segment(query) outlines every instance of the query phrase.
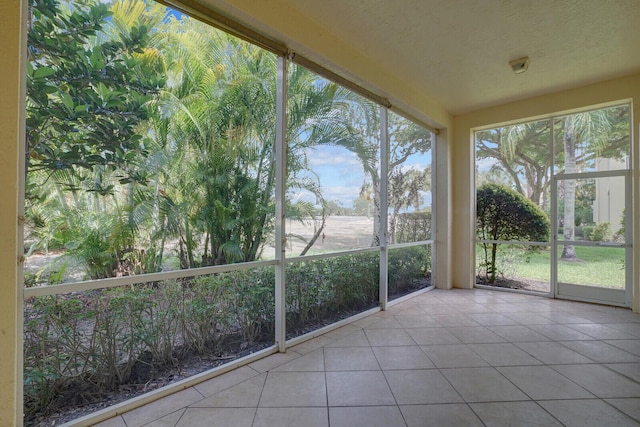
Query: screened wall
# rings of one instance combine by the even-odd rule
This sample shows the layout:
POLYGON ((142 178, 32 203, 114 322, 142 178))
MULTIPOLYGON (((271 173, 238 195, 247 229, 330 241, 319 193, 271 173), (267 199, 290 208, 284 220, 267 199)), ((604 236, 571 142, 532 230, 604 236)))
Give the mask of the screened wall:
POLYGON ((283 57, 161 5, 134 0, 122 2, 63 3, 57 7, 35 2, 30 28, 27 85, 27 168, 25 198, 24 379, 25 423, 31 424, 80 406, 89 412, 108 395, 111 403, 165 387, 212 368, 283 350, 304 335, 370 309, 386 306, 388 300, 431 286, 433 232, 433 152, 435 133, 379 104, 380 100, 339 84, 283 57))
POLYGON ((547 293, 557 296, 629 306, 631 302, 629 261, 630 235, 625 227, 630 217, 630 106, 625 104, 475 132, 477 197, 476 202, 476 277, 479 284, 547 293))

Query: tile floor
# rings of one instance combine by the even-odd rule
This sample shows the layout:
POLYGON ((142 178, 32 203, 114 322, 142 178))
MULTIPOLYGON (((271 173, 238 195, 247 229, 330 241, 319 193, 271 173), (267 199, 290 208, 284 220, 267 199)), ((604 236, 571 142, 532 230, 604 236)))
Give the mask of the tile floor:
POLYGON ((486 290, 436 290, 418 296, 378 313, 291 348, 284 354, 276 354, 102 423, 100 427, 169 426, 255 427, 262 426, 331 427, 354 426, 528 426, 640 426, 640 316, 623 309, 486 290))

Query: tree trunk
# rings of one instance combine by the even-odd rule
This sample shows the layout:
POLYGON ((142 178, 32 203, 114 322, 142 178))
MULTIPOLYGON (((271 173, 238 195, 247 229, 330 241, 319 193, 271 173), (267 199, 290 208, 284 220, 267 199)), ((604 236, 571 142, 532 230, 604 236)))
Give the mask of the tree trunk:
MULTIPOLYGON (((563 239, 567 241, 574 241, 575 227, 575 205, 576 183, 574 179, 564 180, 564 204, 563 239)), ((565 158, 564 160, 565 166, 564 170, 566 174, 574 173, 576 168, 575 163, 575 116, 569 116, 565 118, 564 127, 564 152, 565 158)), ((568 260, 576 260, 576 255, 575 247, 572 245, 564 245, 562 252, 561 259, 568 260)))

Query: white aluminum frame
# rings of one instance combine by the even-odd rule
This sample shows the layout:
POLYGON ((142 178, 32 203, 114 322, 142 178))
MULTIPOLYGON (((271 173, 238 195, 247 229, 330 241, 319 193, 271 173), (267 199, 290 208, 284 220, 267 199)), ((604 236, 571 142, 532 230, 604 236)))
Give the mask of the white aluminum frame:
MULTIPOLYGON (((295 55, 289 54, 285 56, 277 55, 276 122, 276 137, 274 143, 274 153, 276 166, 275 213, 275 259, 271 260, 222 265, 103 279, 82 281, 57 285, 27 288, 22 285, 21 297, 26 298, 56 295, 98 289, 105 289, 127 285, 139 285, 151 282, 192 277, 271 266, 275 266, 275 328, 274 345, 216 368, 72 421, 64 425, 90 425, 149 403, 155 400, 219 375, 277 352, 284 352, 291 346, 303 342, 358 319, 378 312, 409 298, 433 289, 435 284, 390 302, 388 300, 388 249, 425 245, 434 246, 434 238, 436 218, 432 214, 432 236, 430 240, 388 245, 388 175, 389 155, 388 102, 380 106, 380 168, 380 245, 372 247, 299 257, 286 258, 286 220, 285 213, 287 154, 287 76, 288 64, 295 55), (286 264, 378 251, 380 252, 380 273, 379 306, 301 336, 286 340, 286 264)), ((432 146, 432 213, 435 209, 435 139, 432 146)), ((412 119, 408 119, 426 128, 436 136, 438 131, 412 119)), ((24 195, 24 177, 19 181, 20 191, 24 195)), ((19 391, 22 396, 23 387, 20 381, 19 391)), ((432 270, 435 255, 432 249, 432 270)), ((174 5, 172 0, 160 1, 174 5)), ((23 298, 19 306, 24 307, 23 298)), ((20 351, 20 360, 24 357, 20 351)))
POLYGON ((556 211, 552 211, 554 219, 552 223, 552 251, 551 265, 554 278, 553 287, 553 296, 562 299, 568 299, 627 307, 631 307, 632 291, 632 252, 631 235, 629 227, 625 227, 625 243, 584 241, 570 241, 558 239, 557 189, 559 181, 594 179, 612 177, 623 177, 625 184, 625 224, 630 224, 632 207, 631 198, 631 172, 628 168, 619 170, 587 172, 554 175, 551 180, 552 192, 555 196, 556 211), (571 246, 625 248, 625 284, 624 289, 607 288, 594 285, 584 285, 562 282, 558 281, 558 247, 569 243, 571 246))
MULTIPOLYGON (((485 243, 512 244, 528 246, 550 246, 550 290, 546 295, 553 298, 568 299, 614 305, 630 308, 632 304, 633 292, 633 270, 638 267, 633 265, 634 254, 633 247, 633 218, 632 211, 634 206, 633 199, 633 172, 637 166, 632 164, 626 169, 607 171, 581 172, 566 174, 556 174, 554 170, 556 147, 554 120, 576 113, 571 113, 553 114, 547 115, 543 118, 510 122, 499 125, 484 126, 474 130, 474 136, 477 131, 499 127, 545 120, 550 121, 550 157, 551 173, 550 186, 551 234, 549 242, 535 242, 492 240, 482 240, 476 239, 476 244, 485 243), (566 241, 558 239, 558 197, 557 184, 558 180, 616 177, 625 177, 625 243, 620 243, 577 241, 566 241), (625 291, 614 289, 564 283, 558 283, 558 247, 566 242, 576 246, 600 246, 625 248, 625 291)), ((634 149, 633 140, 633 105, 628 101, 618 101, 582 109, 579 112, 586 112, 619 106, 628 106, 630 117, 629 129, 630 141, 630 155, 633 160, 634 149)), ((479 288, 522 293, 532 293, 536 295, 545 295, 541 293, 506 289, 475 284, 479 288)), ((477 215, 474 205, 474 217, 477 215)))

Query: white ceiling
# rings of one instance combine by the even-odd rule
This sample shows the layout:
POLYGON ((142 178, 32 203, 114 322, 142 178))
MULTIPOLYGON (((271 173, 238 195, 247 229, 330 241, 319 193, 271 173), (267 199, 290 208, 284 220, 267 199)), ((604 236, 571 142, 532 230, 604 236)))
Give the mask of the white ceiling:
MULTIPOLYGON (((366 58, 404 81, 413 89, 429 94, 451 114, 456 114, 640 72, 640 0, 279 0, 278 5, 293 9, 315 23, 327 33, 359 52, 366 58), (526 73, 515 75, 509 66, 509 60, 529 55, 530 65, 526 73)), ((204 0, 209 4, 221 2, 204 0)))

